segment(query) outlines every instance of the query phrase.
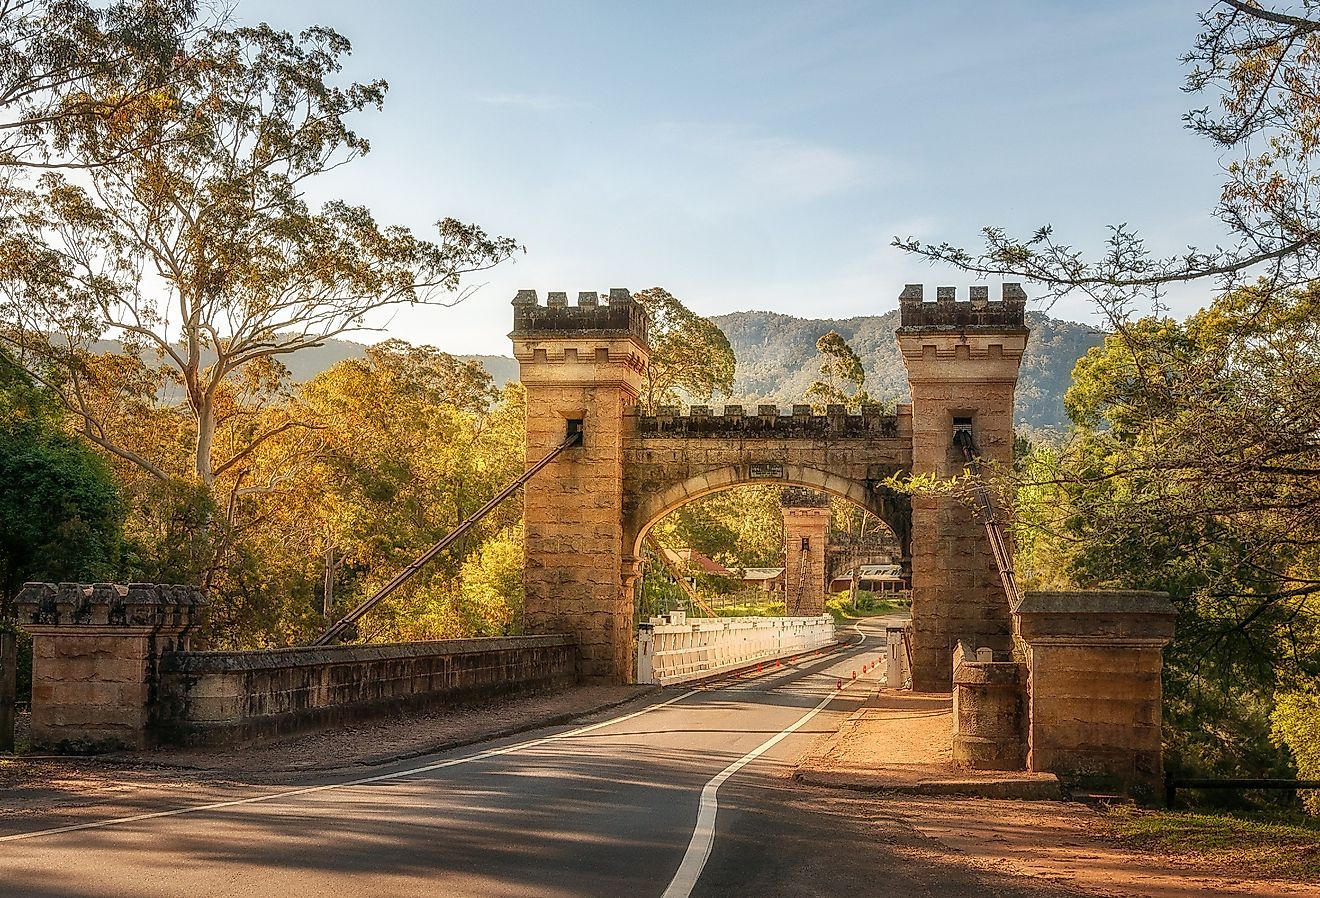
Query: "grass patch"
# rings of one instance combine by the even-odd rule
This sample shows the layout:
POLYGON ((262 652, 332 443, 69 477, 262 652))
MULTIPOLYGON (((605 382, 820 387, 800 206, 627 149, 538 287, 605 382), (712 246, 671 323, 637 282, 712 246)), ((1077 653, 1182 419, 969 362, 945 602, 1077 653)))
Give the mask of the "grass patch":
POLYGON ((896 600, 860 590, 858 594, 856 609, 851 606, 846 592, 826 601, 826 610, 837 623, 869 617, 890 614, 906 610, 907 606, 896 600))
POLYGON ((1101 822, 1105 833, 1127 847, 1156 854, 1187 856, 1248 875, 1315 882, 1320 876, 1320 818, 1308 817, 1300 812, 1278 811, 1241 812, 1154 811, 1122 806, 1110 810, 1101 822))
POLYGON ((785 615, 786 611, 785 604, 781 602, 761 602, 756 603, 731 604, 716 608, 717 616, 722 617, 775 617, 785 615))

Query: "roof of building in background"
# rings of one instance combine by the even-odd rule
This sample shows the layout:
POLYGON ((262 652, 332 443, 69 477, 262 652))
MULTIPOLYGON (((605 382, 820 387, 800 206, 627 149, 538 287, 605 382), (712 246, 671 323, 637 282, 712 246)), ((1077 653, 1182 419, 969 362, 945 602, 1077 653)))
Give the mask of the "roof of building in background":
POLYGON ((672 564, 686 571, 697 570, 712 575, 730 577, 736 576, 734 573, 699 551, 691 548, 671 549, 662 549, 666 559, 672 564))
POLYGON ((743 573, 741 579, 745 581, 758 581, 771 580, 783 575, 785 569, 781 567, 775 567, 773 568, 748 568, 742 569, 743 573))

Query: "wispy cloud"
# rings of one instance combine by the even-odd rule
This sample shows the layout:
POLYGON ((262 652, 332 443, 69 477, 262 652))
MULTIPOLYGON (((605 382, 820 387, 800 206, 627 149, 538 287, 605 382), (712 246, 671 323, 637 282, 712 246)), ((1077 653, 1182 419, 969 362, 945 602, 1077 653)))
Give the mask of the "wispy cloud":
POLYGON ((728 126, 712 126, 689 123, 664 123, 656 126, 657 134, 672 150, 687 156, 694 164, 708 172, 716 182, 741 194, 792 202, 806 202, 871 183, 883 172, 879 160, 828 145, 790 137, 753 135, 728 126))
POLYGON ((553 94, 534 94, 509 92, 475 94, 471 98, 481 104, 512 107, 535 111, 548 112, 579 108, 584 108, 588 105, 580 100, 553 94))

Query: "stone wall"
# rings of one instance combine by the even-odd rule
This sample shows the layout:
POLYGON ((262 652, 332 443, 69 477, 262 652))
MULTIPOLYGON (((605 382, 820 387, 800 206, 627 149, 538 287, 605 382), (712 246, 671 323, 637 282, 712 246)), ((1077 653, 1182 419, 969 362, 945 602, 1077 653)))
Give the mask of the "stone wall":
POLYGON ((31 743, 34 749, 77 752, 143 748, 149 745, 147 723, 156 699, 158 661, 163 653, 186 648, 189 633, 197 624, 207 599, 195 587, 148 584, 74 584, 27 583, 16 598, 20 624, 33 635, 31 743))
POLYGON ((238 745, 355 722, 363 719, 567 687, 576 683, 575 642, 567 635, 551 635, 370 645, 311 647, 245 652, 168 652, 160 658, 160 696, 153 709, 151 730, 159 743, 186 745, 238 745))
MULTIPOLYGON (((1012 464, 1012 410, 1018 370, 1029 333, 1023 318, 1025 295, 1017 284, 1004 284, 1002 301, 989 302, 986 288, 972 288, 970 301, 957 302, 954 288, 938 287, 936 303, 925 302, 921 285, 908 285, 900 298, 901 321, 897 337, 912 389, 912 472, 947 478, 963 474, 967 464, 961 448, 954 443, 955 428, 970 431, 977 457, 1005 467, 1012 464)), ((912 503, 913 683, 917 691, 945 691, 952 682, 951 660, 957 641, 964 638, 1002 652, 1011 648, 1010 610, 984 528, 964 502, 956 496, 916 496, 912 503)))

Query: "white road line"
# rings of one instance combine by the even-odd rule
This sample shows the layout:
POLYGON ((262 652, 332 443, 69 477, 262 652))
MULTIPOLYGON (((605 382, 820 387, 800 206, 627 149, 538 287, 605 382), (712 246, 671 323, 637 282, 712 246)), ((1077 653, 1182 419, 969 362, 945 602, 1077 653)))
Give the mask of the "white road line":
POLYGON ((177 816, 306 795, 388 781, 512 753, 552 742, 571 738, 629 720, 676 703, 696 694, 700 690, 693 689, 671 699, 622 716, 571 730, 512 745, 399 771, 349 781, 264 794, 243 798, 84 823, 74 824, 47 829, 0 836, 0 843, 23 840, 77 831, 115 826, 146 820, 177 816))
POLYGON ((725 768, 705 785, 701 793, 697 818, 693 834, 678 870, 661 898, 689 898, 706 864, 713 847, 718 806, 717 792, 726 780, 811 720, 838 695, 839 689, 833 689, 818 705, 781 731, 725 768))

